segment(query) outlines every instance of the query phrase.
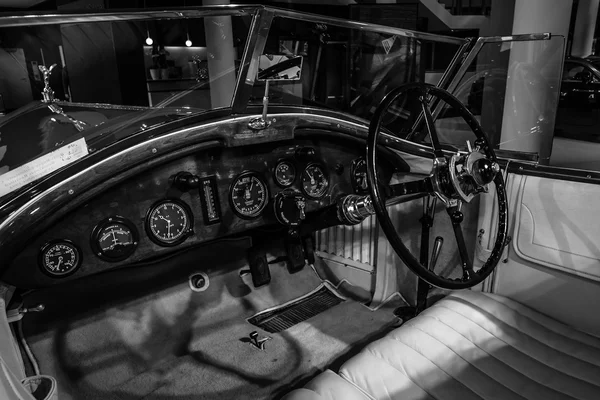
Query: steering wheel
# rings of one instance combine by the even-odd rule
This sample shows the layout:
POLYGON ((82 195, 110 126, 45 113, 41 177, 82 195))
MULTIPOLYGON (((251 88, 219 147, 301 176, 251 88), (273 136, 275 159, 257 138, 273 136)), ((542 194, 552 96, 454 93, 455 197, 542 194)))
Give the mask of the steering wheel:
POLYGON ((411 271, 429 284, 445 289, 464 289, 477 285, 490 275, 499 262, 507 236, 507 201, 504 180, 493 149, 479 123, 470 111, 455 97, 447 91, 429 84, 417 82, 402 85, 388 93, 378 106, 370 123, 367 144, 367 176, 372 204, 382 228, 391 246, 411 271), (441 200, 445 205, 453 228, 462 265, 462 277, 455 279, 440 276, 416 259, 399 236, 390 218, 386 208, 386 201, 396 197, 419 194, 441 200), (387 185, 382 184, 378 178, 377 165, 377 144, 383 117, 391 104, 403 94, 417 90, 422 112, 430 139, 434 159, 431 174, 424 179, 387 185), (461 225, 463 218, 461 207, 464 202, 469 202, 480 193, 488 191, 488 185, 493 182, 496 188, 497 208, 497 233, 494 246, 487 260, 478 270, 474 270, 473 263, 468 253, 461 225), (468 125, 477 138, 473 147, 468 143, 469 151, 448 155, 442 150, 429 105, 430 98, 436 97, 455 109, 468 125))

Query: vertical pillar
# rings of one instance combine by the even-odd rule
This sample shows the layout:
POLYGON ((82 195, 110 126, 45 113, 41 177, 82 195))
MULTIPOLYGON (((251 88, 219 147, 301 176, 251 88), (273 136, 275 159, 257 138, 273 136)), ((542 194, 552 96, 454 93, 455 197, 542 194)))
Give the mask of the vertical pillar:
MULTIPOLYGON (((207 50, 207 61, 210 80, 210 88, 211 104, 212 108, 225 107, 230 106, 235 86, 236 77, 235 68, 235 51, 233 39, 231 16, 217 16, 215 17, 206 17, 204 20, 207 50)), ((230 0, 204 0, 202 5, 221 5, 230 4, 230 0)))
POLYGON ((592 48, 600 0, 579 0, 576 17, 573 35, 573 39, 571 53, 572 56, 583 57, 589 56, 592 52, 592 48))
MULTIPOLYGON (((509 60, 507 83, 503 114, 500 148, 528 152, 539 152, 541 164, 547 164, 551 153, 555 118, 564 52, 564 42, 556 38, 551 41, 537 42, 512 42, 509 60)), ((573 0, 517 0, 515 3, 512 34, 519 34, 549 32, 554 35, 568 36, 573 0)))

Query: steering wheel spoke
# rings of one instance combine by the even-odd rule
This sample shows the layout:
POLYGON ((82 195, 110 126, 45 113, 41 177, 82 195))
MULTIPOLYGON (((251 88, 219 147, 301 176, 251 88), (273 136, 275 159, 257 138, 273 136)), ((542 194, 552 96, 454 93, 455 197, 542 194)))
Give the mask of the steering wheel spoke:
POLYGON ((429 193, 434 193, 433 186, 430 176, 420 180, 403 182, 390 185, 387 187, 386 194, 387 198, 391 198, 414 194, 429 193))
POLYGON ((463 279, 472 279, 475 273, 472 262, 467 249, 464 238, 461 224, 464 217, 458 206, 453 207, 448 207, 447 212, 450 217, 457 245, 459 255, 461 260, 461 264, 463 272, 463 279))
POLYGON ((434 155, 437 158, 444 157, 443 151, 440 143, 439 138, 437 131, 435 127, 435 123, 429 106, 428 95, 428 91, 424 90, 419 98, 421 104, 421 108, 424 116, 427 129, 429 134, 434 155))

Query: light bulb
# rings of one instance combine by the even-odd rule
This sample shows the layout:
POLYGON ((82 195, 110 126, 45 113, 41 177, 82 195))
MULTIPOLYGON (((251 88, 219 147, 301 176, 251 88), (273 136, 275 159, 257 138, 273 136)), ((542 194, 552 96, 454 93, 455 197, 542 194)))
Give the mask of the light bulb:
POLYGON ((146 44, 149 46, 151 46, 153 44, 153 40, 149 35, 146 40, 146 44))
POLYGON ((191 40, 187 39, 185 43, 185 44, 187 47, 191 47, 192 45, 192 44, 191 40))

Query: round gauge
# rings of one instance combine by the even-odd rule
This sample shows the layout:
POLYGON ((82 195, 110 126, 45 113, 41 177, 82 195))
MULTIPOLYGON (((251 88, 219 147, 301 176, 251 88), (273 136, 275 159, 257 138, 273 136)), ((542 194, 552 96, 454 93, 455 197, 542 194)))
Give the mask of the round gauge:
POLYGON ((241 174, 237 177, 232 184, 230 192, 230 201, 233 209, 236 214, 243 218, 254 218, 260 215, 268 203, 268 188, 264 181, 260 179, 257 173, 249 171, 241 174))
POLYGON ((363 194, 368 192, 367 167, 366 161, 362 156, 353 161, 351 171, 351 181, 353 188, 356 193, 363 194))
POLYGON ((182 201, 175 199, 160 200, 152 206, 148 212, 146 219, 146 230, 151 240, 162 246, 173 246, 182 243, 189 236, 193 233, 193 216, 189 207, 182 201))
POLYGON ((50 242, 43 246, 40 252, 40 266, 43 272, 53 277, 58 278, 72 274, 79 268, 82 259, 80 250, 74 243, 68 240, 59 240, 50 242))
POLYGON ((302 187, 304 191, 309 197, 316 198, 320 198, 326 193, 329 183, 327 175, 323 167, 319 165, 315 164, 310 164, 305 169, 302 174, 302 187))
POLYGON ((275 181, 279 186, 283 187, 287 187, 292 185, 295 179, 296 175, 296 170, 294 166, 291 162, 287 161, 281 161, 276 165, 274 173, 275 177, 275 181))
POLYGON ((114 216, 101 221, 93 230, 91 238, 91 246, 94 253, 103 260, 114 262, 124 260, 132 254, 137 247, 139 239, 137 230, 131 222, 118 216, 114 216))

